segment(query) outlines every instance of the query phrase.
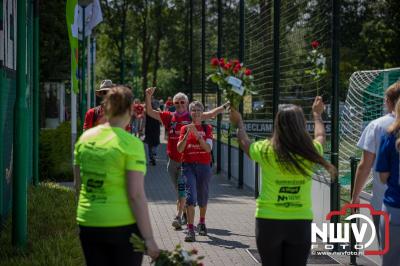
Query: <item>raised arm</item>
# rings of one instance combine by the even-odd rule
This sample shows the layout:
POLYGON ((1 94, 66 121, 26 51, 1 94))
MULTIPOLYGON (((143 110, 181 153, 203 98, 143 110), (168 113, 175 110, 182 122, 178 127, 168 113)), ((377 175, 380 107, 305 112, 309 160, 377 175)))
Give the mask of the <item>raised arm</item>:
POLYGON ((252 142, 249 138, 245 130, 244 123, 241 116, 239 112, 234 109, 231 109, 230 114, 230 120, 234 126, 237 126, 237 136, 240 148, 250 157, 249 153, 249 149, 252 142))
POLYGON ((160 115, 160 112, 152 109, 151 100, 155 90, 155 88, 153 87, 146 89, 146 94, 145 99, 146 109, 145 107, 146 113, 147 115, 161 122, 162 122, 160 115))
POLYGON ((202 120, 212 119, 213 118, 219 114, 223 113, 229 106, 231 104, 228 102, 222 105, 211 110, 207 112, 203 112, 202 116, 202 120))
POLYGON ((321 96, 317 96, 314 101, 312 108, 313 113, 314 125, 315 123, 314 130, 314 140, 318 141, 322 146, 325 142, 326 137, 324 124, 323 123, 322 116, 321 116, 324 110, 324 104, 321 96))

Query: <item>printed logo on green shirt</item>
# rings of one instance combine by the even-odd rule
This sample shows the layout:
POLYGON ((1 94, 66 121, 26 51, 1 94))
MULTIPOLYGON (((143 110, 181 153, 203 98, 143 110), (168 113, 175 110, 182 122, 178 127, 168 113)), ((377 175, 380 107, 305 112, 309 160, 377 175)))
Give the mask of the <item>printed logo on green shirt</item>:
POLYGON ((300 186, 295 186, 297 187, 280 187, 279 193, 282 193, 295 194, 299 193, 300 189, 300 186))

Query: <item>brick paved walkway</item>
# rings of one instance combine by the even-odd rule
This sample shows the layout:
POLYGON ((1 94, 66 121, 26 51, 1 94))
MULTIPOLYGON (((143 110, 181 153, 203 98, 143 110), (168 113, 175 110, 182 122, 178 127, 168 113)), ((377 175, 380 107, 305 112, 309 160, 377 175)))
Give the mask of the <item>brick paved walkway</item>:
MULTIPOLYGON (((188 243, 184 242, 184 230, 177 231, 172 228, 171 223, 174 216, 176 207, 175 202, 175 193, 166 169, 166 163, 165 146, 160 149, 157 166, 148 166, 145 185, 148 199, 152 224, 156 240, 161 249, 165 249, 172 250, 176 244, 181 243, 185 249, 197 248, 200 255, 204 255, 205 259, 203 261, 205 265, 260 265, 249 254, 245 249, 256 249, 254 220, 255 202, 252 191, 248 189, 237 189, 234 183, 221 176, 213 176, 210 186, 210 197, 206 222, 208 229, 208 236, 196 236, 196 243, 188 243)), ((318 258, 314 258, 313 264, 308 264, 313 266, 320 265, 332 265, 330 264, 316 264, 323 262, 318 258)), ((349 257, 336 257, 336 259, 344 264, 348 263, 349 257)), ((375 265, 367 261, 363 258, 359 258, 358 262, 364 265, 375 265)), ((149 265, 150 261, 149 257, 145 256, 143 265, 149 265)), ((196 212, 195 225, 198 221, 198 208, 196 212)))
MULTIPOLYGON (((254 199, 251 191, 247 190, 239 190, 222 177, 213 176, 210 186, 210 197, 206 223, 208 227, 208 236, 196 236, 196 243, 188 243, 184 242, 184 230, 176 231, 172 228, 171 223, 174 216, 176 207, 175 202, 175 192, 166 171, 166 158, 158 160, 157 166, 149 166, 146 178, 146 193, 148 198, 151 218, 156 241, 162 249, 173 249, 176 244, 180 243, 187 249, 194 247, 199 250, 199 254, 205 256, 204 265, 259 265, 250 256, 246 250, 247 248, 256 249, 254 226, 254 214, 255 208, 254 199)), ((195 224, 198 222, 198 208, 196 213, 195 224)), ((149 261, 146 257, 144 265, 148 265, 149 261)))

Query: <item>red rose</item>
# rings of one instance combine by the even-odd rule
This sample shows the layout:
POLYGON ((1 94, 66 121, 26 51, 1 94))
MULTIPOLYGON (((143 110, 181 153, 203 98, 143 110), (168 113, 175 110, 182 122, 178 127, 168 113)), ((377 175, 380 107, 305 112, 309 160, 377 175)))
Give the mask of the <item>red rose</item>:
POLYGON ((252 75, 250 74, 252 73, 250 69, 246 69, 244 73, 246 76, 252 75))
POLYGON ((211 65, 215 67, 219 65, 219 61, 218 58, 212 58, 211 61, 211 65))
POLYGON ((236 65, 240 64, 240 61, 237 59, 236 59, 232 62, 236 65))
POLYGON ((228 63, 224 65, 224 69, 227 70, 231 68, 232 66, 232 64, 230 63, 228 63))
POLYGON ((316 41, 312 41, 311 44, 312 48, 315 49, 319 47, 320 43, 319 42, 315 40, 316 41))
POLYGON ((236 74, 239 72, 240 68, 236 68, 236 66, 233 70, 233 73, 236 74))
POLYGON ((220 66, 223 67, 225 64, 225 59, 223 58, 222 57, 219 61, 220 66))

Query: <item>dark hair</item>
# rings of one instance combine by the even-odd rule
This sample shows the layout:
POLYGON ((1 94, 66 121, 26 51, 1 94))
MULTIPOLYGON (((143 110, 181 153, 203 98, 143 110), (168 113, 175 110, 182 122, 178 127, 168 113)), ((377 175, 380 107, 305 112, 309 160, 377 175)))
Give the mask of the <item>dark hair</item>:
POLYGON ((396 103, 399 98, 400 94, 400 81, 398 81, 393 84, 385 91, 385 95, 388 101, 392 106, 392 108, 394 107, 396 103))
POLYGON ((105 97, 104 101, 103 101, 105 113, 107 117, 113 117, 122 115, 126 113, 130 108, 133 101, 133 96, 131 91, 127 86, 121 85, 116 85, 110 89, 105 97))
POLYGON ((313 144, 313 140, 306 129, 306 120, 302 108, 292 104, 285 104, 280 106, 277 114, 275 120, 271 145, 277 156, 277 162, 280 168, 291 173, 307 175, 307 172, 311 170, 312 165, 306 164, 306 161, 322 165, 332 176, 336 171, 335 167, 324 159, 318 152, 313 144))

